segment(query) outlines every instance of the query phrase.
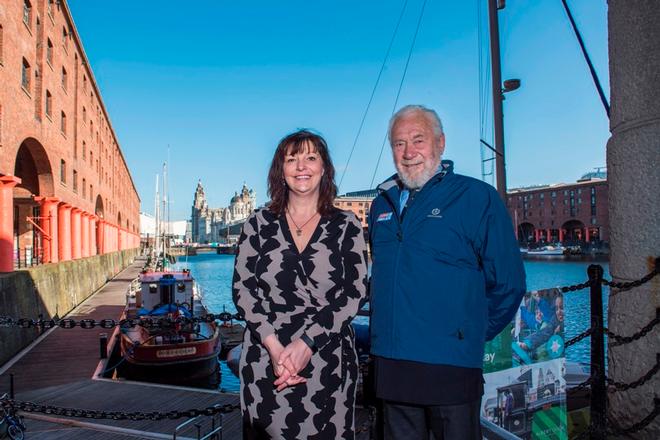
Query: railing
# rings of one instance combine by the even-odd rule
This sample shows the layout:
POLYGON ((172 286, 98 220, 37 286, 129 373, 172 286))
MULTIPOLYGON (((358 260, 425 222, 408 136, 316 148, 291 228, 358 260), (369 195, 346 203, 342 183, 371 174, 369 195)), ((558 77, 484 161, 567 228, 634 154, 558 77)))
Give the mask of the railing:
MULTIPOLYGON (((588 437, 592 440, 603 440, 609 435, 620 436, 634 434, 646 428, 660 413, 660 399, 654 399, 654 407, 643 418, 627 427, 622 427, 618 422, 607 417, 607 394, 624 391, 641 386, 651 380, 660 370, 660 355, 653 367, 638 379, 629 383, 617 382, 607 377, 605 366, 605 354, 604 337, 608 336, 613 341, 612 346, 624 345, 644 337, 660 323, 660 315, 652 320, 633 335, 623 336, 614 333, 603 325, 602 285, 625 291, 641 286, 660 274, 660 258, 656 258, 654 270, 639 280, 620 283, 609 281, 603 278, 603 268, 599 265, 591 265, 588 269, 588 282, 559 288, 562 293, 574 292, 589 288, 591 304, 591 327, 565 342, 565 349, 586 338, 591 336, 591 369, 589 379, 572 389, 576 390, 590 388, 590 407, 591 421, 588 428, 575 438, 581 439, 588 437)), ((0 404, 3 408, 73 417, 86 418, 141 421, 146 420, 172 420, 186 417, 190 419, 177 427, 173 438, 179 430, 193 423, 193 419, 202 416, 213 417, 229 413, 241 407, 235 404, 215 405, 202 409, 162 412, 157 411, 128 413, 119 411, 106 411, 66 408, 13 400, 13 386, 9 397, 0 398, 0 404)), ((182 324, 202 322, 241 320, 241 315, 225 312, 218 314, 210 314, 189 318, 183 316, 155 318, 125 319, 118 321, 114 319, 95 320, 91 319, 35 319, 0 316, 0 327, 35 328, 41 331, 55 327, 66 329, 78 327, 85 329, 101 328, 110 329, 115 327, 132 328, 139 326, 147 328, 170 329, 182 324)), ((370 418, 361 426, 356 428, 356 432, 369 432, 374 439, 376 416, 374 407, 368 407, 370 418)), ((214 426, 204 439, 221 434, 223 425, 220 420, 219 427, 214 426)))
POLYGON ((14 251, 14 269, 22 269, 39 265, 43 264, 43 252, 42 248, 36 247, 38 248, 27 247, 22 249, 18 249, 14 251))

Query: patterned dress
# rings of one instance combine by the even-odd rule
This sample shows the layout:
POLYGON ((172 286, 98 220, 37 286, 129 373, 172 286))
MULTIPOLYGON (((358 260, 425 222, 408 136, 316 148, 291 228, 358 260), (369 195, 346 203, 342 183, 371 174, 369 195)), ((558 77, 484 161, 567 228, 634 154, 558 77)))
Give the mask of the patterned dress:
POLYGON ((306 248, 299 253, 284 216, 278 216, 265 208, 253 214, 245 223, 239 243, 233 280, 233 298, 238 310, 245 318, 246 326, 240 363, 241 398, 244 438, 305 439, 354 439, 354 409, 358 364, 351 321, 365 300, 367 283, 366 248, 361 225, 353 213, 338 210, 321 218, 306 248), (313 340, 317 348, 308 365, 298 374, 307 379, 306 383, 296 385, 277 392, 272 382, 276 380, 269 355, 261 341, 273 332, 284 346, 304 333, 313 340))

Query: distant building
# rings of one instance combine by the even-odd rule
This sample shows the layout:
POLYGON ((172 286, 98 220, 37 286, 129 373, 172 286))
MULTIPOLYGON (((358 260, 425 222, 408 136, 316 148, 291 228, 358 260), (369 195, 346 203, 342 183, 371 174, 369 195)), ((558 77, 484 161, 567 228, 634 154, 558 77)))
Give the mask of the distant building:
POLYGON ((208 208, 203 186, 199 181, 195 193, 191 216, 190 235, 192 242, 199 243, 224 242, 226 237, 221 233, 229 226, 240 223, 248 217, 257 208, 256 195, 254 190, 250 189, 244 184, 240 193, 236 192, 230 201, 229 206, 221 208, 208 208))
POLYGON ((334 205, 338 208, 344 210, 352 211, 362 223, 363 227, 367 229, 367 222, 370 208, 374 198, 378 195, 378 191, 374 188, 369 190, 365 190, 346 193, 335 198, 334 205))
MULTIPOLYGON (((169 236, 173 244, 178 244, 184 241, 187 230, 188 221, 184 220, 174 221, 169 222, 161 221, 161 234, 169 236)), ((146 240, 150 241, 154 238, 156 231, 156 221, 155 217, 142 211, 140 214, 140 235, 143 242, 146 240)))
POLYGON ((608 185, 606 172, 599 171, 586 174, 575 183, 565 183, 514 189, 509 190, 507 196, 507 207, 516 227, 516 235, 521 244, 539 244, 560 242, 568 245, 601 244, 609 241, 608 196, 608 185))

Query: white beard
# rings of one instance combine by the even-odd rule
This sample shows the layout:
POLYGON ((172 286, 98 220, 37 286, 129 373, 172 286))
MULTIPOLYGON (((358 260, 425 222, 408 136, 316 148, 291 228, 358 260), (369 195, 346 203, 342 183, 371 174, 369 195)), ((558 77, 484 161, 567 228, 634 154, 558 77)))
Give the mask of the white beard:
POLYGON ((441 161, 439 158, 430 160, 424 164, 422 171, 418 173, 415 177, 408 175, 404 167, 395 166, 399 177, 407 189, 418 189, 424 186, 436 173, 441 161))

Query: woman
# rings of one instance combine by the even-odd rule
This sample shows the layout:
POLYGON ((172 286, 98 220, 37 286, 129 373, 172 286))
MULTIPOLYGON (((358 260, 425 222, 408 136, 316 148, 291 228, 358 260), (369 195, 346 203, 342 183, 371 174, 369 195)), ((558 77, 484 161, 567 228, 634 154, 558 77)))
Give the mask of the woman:
POLYGON ((336 190, 333 167, 324 138, 305 130, 299 130, 280 140, 271 165, 268 178, 269 205, 253 214, 244 225, 238 248, 233 281, 233 296, 237 309, 245 318, 246 326, 240 363, 241 393, 244 439, 272 438, 281 439, 354 439, 354 407, 358 365, 351 322, 366 297, 366 248, 360 223, 353 213, 341 211, 333 206, 336 190))

